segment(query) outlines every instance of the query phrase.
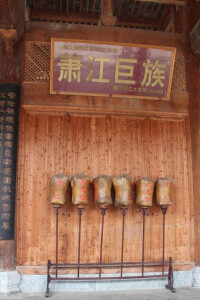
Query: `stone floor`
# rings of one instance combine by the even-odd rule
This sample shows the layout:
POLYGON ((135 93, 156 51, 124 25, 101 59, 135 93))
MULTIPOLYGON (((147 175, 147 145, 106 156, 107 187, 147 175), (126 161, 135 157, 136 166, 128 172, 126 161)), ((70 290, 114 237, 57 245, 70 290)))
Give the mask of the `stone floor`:
POLYGON ((177 300, 175 299, 182 300, 200 300, 200 288, 184 287, 186 288, 177 288, 176 293, 172 293, 170 290, 164 289, 145 290, 125 291, 100 292, 52 292, 49 299, 45 297, 44 293, 21 293, 13 295, 4 296, 0 295, 0 300, 42 300, 46 299, 53 300, 122 300, 120 299, 127 300, 177 300))

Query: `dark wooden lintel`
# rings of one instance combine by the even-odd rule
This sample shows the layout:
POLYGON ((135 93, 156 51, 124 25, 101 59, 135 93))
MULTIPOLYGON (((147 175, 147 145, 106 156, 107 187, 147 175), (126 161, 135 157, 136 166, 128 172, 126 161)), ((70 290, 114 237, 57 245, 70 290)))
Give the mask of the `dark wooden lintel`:
POLYGON ((133 26, 135 27, 137 26, 153 29, 155 28, 159 30, 161 27, 160 22, 160 18, 156 18, 152 20, 151 18, 135 17, 131 17, 127 16, 125 17, 121 17, 117 19, 116 25, 120 25, 129 27, 133 26))
POLYGON ((93 24, 93 23, 97 24, 99 20, 99 15, 91 15, 84 13, 69 13, 63 12, 53 11, 42 9, 41 10, 33 9, 31 15, 31 19, 33 20, 53 22, 70 23, 68 22, 75 23, 80 23, 93 24))
POLYGON ((125 28, 116 28, 100 26, 93 26, 77 24, 64 24, 60 23, 56 25, 56 28, 54 23, 44 22, 38 22, 34 21, 27 24, 27 28, 25 32, 25 40, 33 41, 50 42, 51 38, 81 39, 82 40, 93 40, 113 42, 129 43, 134 44, 134 43, 148 45, 156 45, 183 48, 184 44, 185 36, 182 34, 164 32, 148 30, 125 28))
POLYGON ((16 29, 7 29, 9 30, 3 29, 1 27, 0 32, 0 37, 3 39, 17 39, 17 33, 16 29))
POLYGON ((200 55, 200 18, 192 30, 190 34, 190 40, 191 46, 193 53, 197 55, 197 54, 200 55))
POLYGON ((19 38, 23 35, 25 26, 25 1, 19 0, 7 0, 8 5, 9 9, 10 16, 13 28, 16 29, 18 38, 19 38))

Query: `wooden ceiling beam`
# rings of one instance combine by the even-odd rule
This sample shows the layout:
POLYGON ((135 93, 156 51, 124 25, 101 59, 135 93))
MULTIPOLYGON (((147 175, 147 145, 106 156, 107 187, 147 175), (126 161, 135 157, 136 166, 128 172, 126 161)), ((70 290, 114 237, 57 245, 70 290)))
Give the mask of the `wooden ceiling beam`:
POLYGON ((171 18, 166 28, 165 29, 166 32, 173 32, 172 30, 173 26, 173 23, 171 18))
POLYGON ((118 9, 118 13, 117 16, 120 17, 123 3, 123 0, 120 0, 120 4, 118 9))
POLYGON ((168 5, 172 4, 170 5, 182 6, 186 5, 186 1, 184 0, 137 0, 135 1, 142 2, 149 2, 161 4, 170 4, 168 5))
POLYGON ((75 22, 94 23, 98 23, 99 19, 99 15, 95 15, 83 13, 76 13, 71 12, 69 13, 56 11, 44 10, 32 10, 32 16, 31 14, 32 20, 51 21, 70 22, 74 23, 75 22))
POLYGON ((93 0, 92 10, 92 14, 95 14, 95 8, 96 0, 93 0))
POLYGON ((117 19, 116 26, 128 27, 132 27, 149 28, 156 29, 160 30, 161 25, 160 24, 160 19, 158 18, 153 19, 153 20, 150 18, 136 17, 132 18, 128 16, 124 17, 122 17, 117 19))
POLYGON ((170 6, 166 6, 163 12, 162 19, 160 21, 160 26, 158 26, 162 29, 161 30, 165 31, 169 31, 169 28, 171 28, 172 23, 170 11, 171 7, 170 6))
POLYGON ((0 28, 0 38, 5 39, 13 39, 13 40, 18 38, 16 29, 8 29, 8 30, 0 28))
MULTIPOLYGON (((76 22, 81 23, 85 23, 98 24, 99 20, 99 16, 97 15, 92 15, 84 13, 70 13, 66 14, 65 12, 54 12, 43 10, 39 11, 37 10, 33 10, 32 13, 32 19, 37 20, 54 21, 67 22, 65 23, 70 22, 74 23, 76 22)), ((125 27, 123 26, 134 27, 160 28, 161 24, 160 25, 160 20, 156 17, 152 22, 152 18, 133 17, 135 18, 129 16, 125 16, 117 19, 116 24, 116 26, 120 26, 125 27)), ((116 16, 115 19, 116 21, 116 16)))
POLYGON ((156 3, 152 3, 151 12, 150 10, 149 17, 152 17, 154 9, 156 5, 156 3))
POLYGON ((116 5, 117 0, 114 0, 113 5, 113 16, 114 14, 114 13, 116 5))
MULTIPOLYGON (((53 9, 56 10, 56 1, 54 0, 53 3, 53 9)), ((41 6, 41 8, 42 8, 42 7, 41 6)))
POLYGON ((30 23, 25 32, 24 41, 50 42, 52 38, 60 38, 60 37, 68 39, 74 36, 78 39, 82 39, 103 41, 116 42, 121 36, 120 41, 124 43, 142 44, 147 45, 151 44, 157 46, 158 44, 161 46, 176 47, 184 50, 186 43, 182 42, 185 37, 184 34, 176 34, 158 31, 147 31, 138 29, 120 28, 116 29, 111 27, 99 26, 95 26, 95 28, 90 26, 80 24, 76 26, 72 26, 67 24, 59 23, 55 26, 54 22, 30 22, 30 23))
POLYGON ((130 16, 132 17, 133 15, 136 3, 136 1, 134 1, 132 5, 130 16))
POLYGON ((83 5, 83 0, 80 0, 80 3, 79 12, 82 13, 83 5))
POLYGON ((130 3, 130 0, 127 0, 127 3, 125 8, 124 15, 128 15, 128 11, 130 3))
MULTIPOLYGON (((89 9, 89 0, 87 0, 86 5, 86 12, 88 15, 89 9)), ((76 0, 74 0, 74 1, 75 1, 76 0)))
POLYGON ((114 26, 116 22, 117 18, 116 16, 113 16, 113 1, 111 0, 102 0, 102 13, 100 17, 101 23, 106 26, 114 26))
POLYGON ((159 5, 156 12, 154 17, 157 18, 157 16, 158 16, 160 11, 162 7, 162 3, 161 5, 159 5))
POLYGON ((13 29, 16 29, 17 35, 19 37, 21 37, 24 32, 25 24, 25 2, 20 0, 7 0, 9 10, 12 26, 13 29))
POLYGON ((145 17, 147 10, 150 4, 151 3, 147 3, 143 13, 144 18, 145 17))
POLYGON ((196 24, 192 30, 190 34, 190 40, 191 46, 193 53, 197 55, 197 54, 200 55, 200 18, 199 20, 196 24))
POLYGON ((73 0, 73 12, 77 11, 76 10, 76 0, 73 0))
POLYGON ((66 0, 66 11, 68 14, 69 10, 69 0, 66 0))
POLYGON ((32 5, 33 5, 33 9, 36 9, 36 0, 33 0, 32 5))
POLYGON ((139 5, 138 10, 136 16, 137 18, 139 15, 143 4, 142 0, 139 5))

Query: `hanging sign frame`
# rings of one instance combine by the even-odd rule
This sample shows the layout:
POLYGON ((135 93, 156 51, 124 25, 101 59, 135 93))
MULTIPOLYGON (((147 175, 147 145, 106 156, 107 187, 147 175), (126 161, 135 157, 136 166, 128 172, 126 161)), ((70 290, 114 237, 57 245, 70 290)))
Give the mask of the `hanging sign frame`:
POLYGON ((50 94, 57 94, 99 96, 114 97, 133 98, 159 100, 169 100, 171 88, 176 49, 169 47, 163 47, 143 45, 124 44, 104 42, 51 38, 51 62, 50 85, 50 94))

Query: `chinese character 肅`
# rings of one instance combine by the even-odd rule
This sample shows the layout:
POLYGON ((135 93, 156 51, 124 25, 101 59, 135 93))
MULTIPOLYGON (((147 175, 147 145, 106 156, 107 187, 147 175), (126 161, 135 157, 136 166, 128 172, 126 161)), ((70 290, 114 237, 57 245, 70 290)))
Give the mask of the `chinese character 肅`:
POLYGON ((63 79, 69 81, 67 82, 72 82, 72 76, 74 80, 77 80, 77 82, 80 82, 81 78, 81 69, 82 65, 78 59, 74 59, 68 58, 70 59, 65 58, 67 59, 61 59, 59 64, 58 65, 60 68, 60 74, 58 80, 58 81, 62 81, 63 79))

